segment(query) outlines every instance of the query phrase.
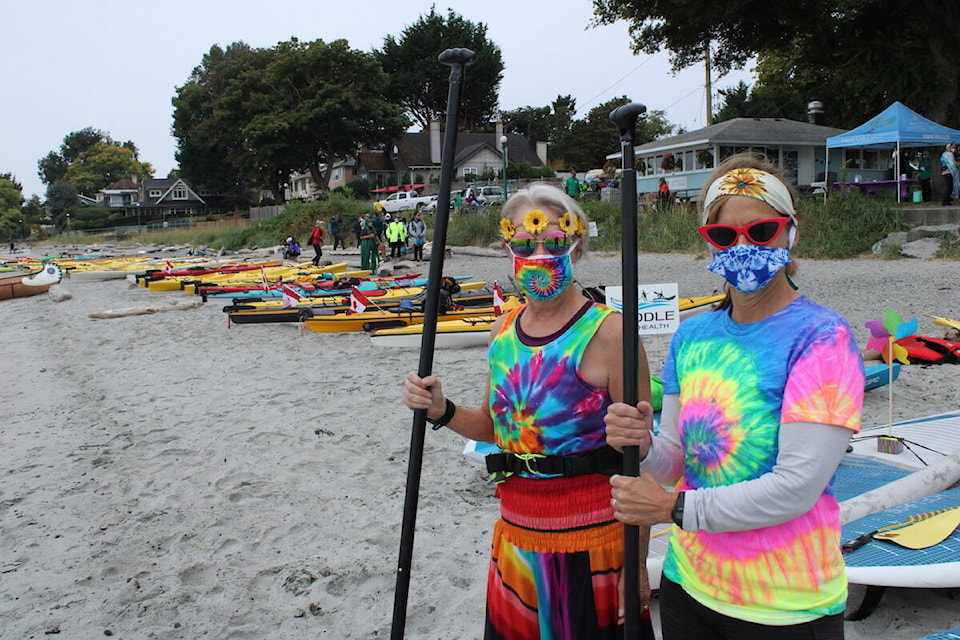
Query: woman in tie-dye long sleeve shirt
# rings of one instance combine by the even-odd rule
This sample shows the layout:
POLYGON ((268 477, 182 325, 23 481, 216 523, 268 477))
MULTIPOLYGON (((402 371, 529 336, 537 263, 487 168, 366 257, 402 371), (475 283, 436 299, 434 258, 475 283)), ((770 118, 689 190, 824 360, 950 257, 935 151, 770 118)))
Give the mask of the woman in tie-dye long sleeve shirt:
POLYGON ((792 194, 773 168, 749 156, 735 156, 720 166, 703 194, 703 234, 713 257, 708 269, 726 280, 730 295, 720 310, 685 321, 673 339, 664 371, 664 403, 660 435, 651 435, 648 413, 622 404, 611 405, 606 419, 608 442, 615 446, 638 445, 644 457, 640 479, 613 477, 612 502, 618 520, 634 524, 675 523, 661 580, 661 621, 664 639, 842 639, 846 584, 840 541, 839 507, 829 485, 851 435, 859 429, 864 385, 862 362, 850 327, 838 314, 800 295, 790 282, 790 250, 798 238, 792 194), (675 484, 676 492, 665 492, 656 481, 675 484))

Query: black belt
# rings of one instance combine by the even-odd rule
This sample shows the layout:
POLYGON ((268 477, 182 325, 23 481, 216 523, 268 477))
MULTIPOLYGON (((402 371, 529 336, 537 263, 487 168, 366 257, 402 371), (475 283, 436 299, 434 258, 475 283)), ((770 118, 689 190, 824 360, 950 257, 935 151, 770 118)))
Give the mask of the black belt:
POLYGON ((607 475, 613 475, 622 472, 622 454, 611 447, 605 446, 601 448, 579 455, 555 455, 503 453, 488 454, 485 459, 488 472, 496 476, 504 474, 516 474, 573 476, 597 473, 607 475))

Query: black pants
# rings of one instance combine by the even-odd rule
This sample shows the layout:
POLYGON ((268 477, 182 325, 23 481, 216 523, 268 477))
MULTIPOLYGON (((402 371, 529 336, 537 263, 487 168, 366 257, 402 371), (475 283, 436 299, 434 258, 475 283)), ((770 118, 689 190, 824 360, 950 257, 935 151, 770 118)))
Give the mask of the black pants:
POLYGON ((333 246, 332 250, 336 250, 338 247, 338 244, 341 249, 346 249, 345 241, 344 237, 342 233, 333 233, 333 246))
POLYGON ((953 183, 953 177, 951 173, 942 174, 944 185, 944 193, 942 201, 942 205, 951 205, 952 201, 953 183))
POLYGON ((930 202, 932 197, 931 182, 930 178, 920 178, 920 182, 922 194, 922 200, 925 202, 930 202))
POLYGON ((753 623, 726 616, 707 608, 688 595, 681 587, 664 576, 661 580, 660 597, 660 614, 663 640, 844 640, 844 623, 842 614, 824 617, 802 624, 782 626, 770 626, 753 623))
POLYGON ((312 246, 315 251, 315 256, 313 259, 313 264, 318 267, 319 261, 323 254, 322 249, 322 244, 312 244, 312 246))
POLYGON ((402 251, 403 241, 391 241, 390 246, 391 250, 390 255, 391 259, 392 257, 401 258, 402 256, 402 251))
POLYGON ((417 261, 423 261, 423 244, 419 244, 415 239, 413 246, 413 259, 417 261))

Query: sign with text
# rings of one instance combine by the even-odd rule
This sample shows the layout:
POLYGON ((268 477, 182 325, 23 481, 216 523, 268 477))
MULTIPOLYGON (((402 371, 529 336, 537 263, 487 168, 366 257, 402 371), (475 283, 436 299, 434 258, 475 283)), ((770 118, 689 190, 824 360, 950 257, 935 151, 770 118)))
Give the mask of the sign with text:
MULTIPOLYGON (((680 321, 679 310, 678 287, 677 283, 666 284, 644 284, 638 286, 638 335, 667 334, 673 333, 677 330, 680 321)), ((623 312, 623 286, 609 286, 605 288, 606 304, 618 311, 623 312)))

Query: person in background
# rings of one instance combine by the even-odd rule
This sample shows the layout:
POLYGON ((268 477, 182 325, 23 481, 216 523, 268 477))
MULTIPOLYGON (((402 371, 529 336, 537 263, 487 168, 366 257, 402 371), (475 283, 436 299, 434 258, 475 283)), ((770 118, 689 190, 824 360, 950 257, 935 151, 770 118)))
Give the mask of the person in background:
POLYGON ((310 243, 316 253, 312 261, 314 266, 319 266, 319 261, 323 254, 322 249, 324 235, 323 222, 318 218, 315 222, 311 232, 310 243))
POLYGON ((386 237, 390 247, 390 253, 389 257, 392 259, 400 259, 402 255, 403 236, 405 233, 405 225, 399 216, 394 216, 387 225, 385 232, 386 237))
POLYGON ((286 245, 284 255, 284 259, 297 260, 301 254, 301 249, 299 244, 296 239, 291 236, 286 239, 286 245))
POLYGON ((423 247, 425 243, 426 231, 426 223, 421 219, 421 215, 418 210, 414 214, 411 220, 407 225, 407 229, 408 235, 413 244, 413 259, 417 262, 423 262, 423 247))
POLYGON ((351 226, 351 231, 355 234, 356 242, 356 247, 359 248, 361 247, 361 242, 362 228, 364 221, 364 216, 358 216, 353 222, 351 226))
POLYGON ((669 185, 664 177, 660 177, 659 180, 658 192, 657 196, 658 206, 662 208, 667 206, 669 203, 671 194, 669 185))
POLYGON ((920 184, 923 202, 930 202, 932 198, 931 180, 932 176, 931 164, 928 151, 923 151, 916 154, 914 162, 909 165, 917 171, 917 178, 920 184))
MULTIPOLYGON (((622 399, 622 315, 584 297, 574 285, 574 268, 587 250, 587 218, 576 202, 552 185, 534 184, 513 194, 504 206, 501 227, 504 248, 512 264, 515 279, 528 302, 498 318, 492 327, 487 355, 489 371, 480 408, 459 407, 446 397, 440 378, 407 373, 401 396, 406 407, 426 410, 428 419, 436 428, 446 426, 464 437, 497 444, 504 452, 487 457, 487 468, 498 480, 501 517, 494 526, 492 550, 488 573, 485 639, 552 638, 559 640, 612 640, 618 636, 620 601, 618 588, 623 562, 623 527, 615 521, 609 499, 608 475, 621 469, 622 458, 605 443, 603 418, 608 404, 622 399)), ((649 374, 643 349, 639 352, 639 398, 649 399, 649 374)), ((645 560, 648 529, 640 532, 641 561, 645 560)), ((649 588, 641 588, 644 603, 649 600, 649 588)))
POLYGON ((958 169, 956 159, 954 153, 955 147, 955 143, 947 143, 945 149, 940 158, 941 162, 941 174, 943 179, 944 193, 941 205, 948 206, 952 205, 952 197, 958 197, 955 186, 958 176, 958 169))
POLYGON ((564 182, 564 189, 566 194, 571 198, 578 199, 580 195, 580 183, 576 176, 576 170, 571 168, 568 177, 564 182))
POLYGON ((798 238, 795 205, 788 185, 771 165, 747 154, 730 157, 714 172, 701 195, 701 233, 713 258, 707 269, 725 280, 728 297, 720 309, 683 321, 672 340, 663 372, 663 405, 658 436, 652 432, 652 413, 647 405, 611 404, 606 417, 608 443, 616 448, 639 446, 642 475, 612 478, 611 503, 618 521, 644 526, 673 522, 660 588, 662 636, 664 640, 842 639, 847 592, 838 504, 830 483, 852 435, 859 430, 864 389, 863 365, 853 331, 841 315, 799 294, 788 277, 795 269, 790 253, 798 238), (664 491, 661 483, 675 486, 675 492, 664 491))
POLYGON ((363 219, 361 233, 360 237, 361 241, 361 269, 375 272, 379 264, 380 253, 379 250, 380 242, 377 237, 375 227, 373 221, 367 213, 363 219))
POLYGON ((344 250, 346 249, 342 218, 339 213, 331 217, 329 224, 329 230, 333 240, 333 245, 332 250, 337 250, 338 247, 344 250))

